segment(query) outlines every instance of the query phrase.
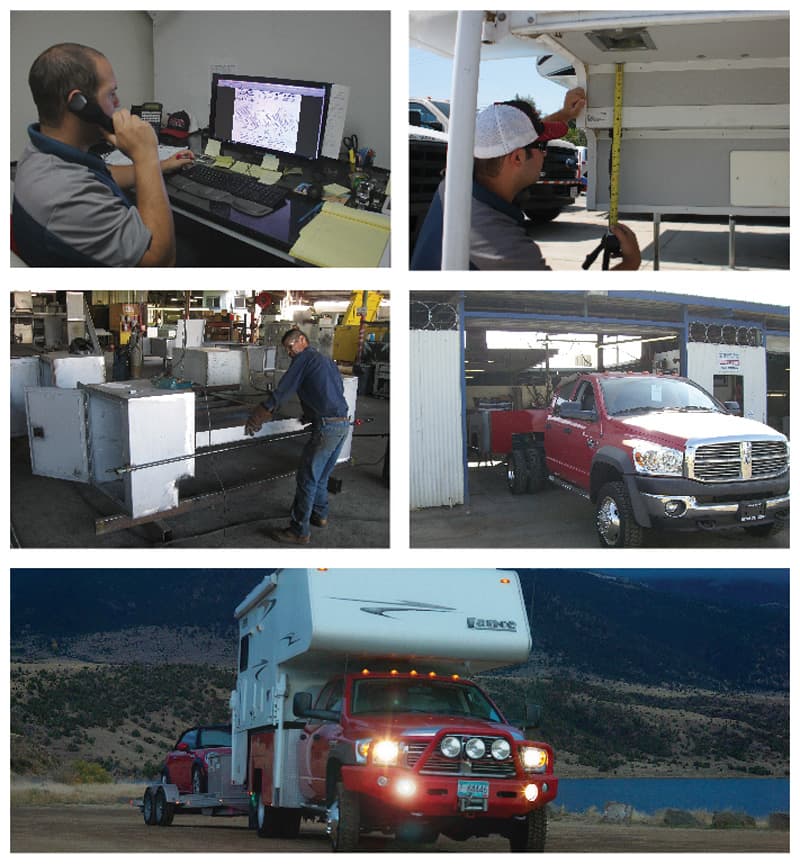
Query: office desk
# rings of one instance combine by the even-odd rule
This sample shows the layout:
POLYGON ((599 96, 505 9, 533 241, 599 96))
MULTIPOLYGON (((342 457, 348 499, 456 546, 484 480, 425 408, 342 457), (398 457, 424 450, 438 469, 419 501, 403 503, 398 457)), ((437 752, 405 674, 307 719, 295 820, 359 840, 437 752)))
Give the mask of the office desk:
MULTIPOLYGON (((169 176, 166 185, 176 222, 180 245, 189 244, 201 260, 181 262, 201 266, 311 266, 291 256, 290 251, 298 238, 301 229, 309 220, 307 218, 319 203, 288 190, 305 180, 327 185, 334 183, 349 187, 350 164, 332 160, 321 160, 313 166, 304 166, 304 175, 291 174, 280 183, 287 187, 286 204, 265 216, 254 217, 237 210, 225 203, 202 199, 171 186, 169 176), (214 256, 214 250, 208 247, 220 245, 217 263, 211 264, 207 259, 214 256)), ((390 173, 377 167, 365 171, 373 182, 385 189, 390 173)), ((388 243, 380 266, 389 266, 389 244, 388 243)))

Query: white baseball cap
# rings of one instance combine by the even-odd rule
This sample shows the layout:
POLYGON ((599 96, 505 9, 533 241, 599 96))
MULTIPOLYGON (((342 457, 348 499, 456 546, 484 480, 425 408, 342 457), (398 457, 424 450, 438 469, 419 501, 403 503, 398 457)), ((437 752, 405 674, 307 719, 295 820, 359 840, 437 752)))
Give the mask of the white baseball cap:
POLYGON ((510 105, 494 103, 477 114, 474 147, 474 158, 487 159, 505 155, 521 147, 525 147, 536 141, 548 141, 565 135, 568 128, 566 124, 559 121, 539 121, 542 130, 536 128, 530 118, 522 111, 510 105))

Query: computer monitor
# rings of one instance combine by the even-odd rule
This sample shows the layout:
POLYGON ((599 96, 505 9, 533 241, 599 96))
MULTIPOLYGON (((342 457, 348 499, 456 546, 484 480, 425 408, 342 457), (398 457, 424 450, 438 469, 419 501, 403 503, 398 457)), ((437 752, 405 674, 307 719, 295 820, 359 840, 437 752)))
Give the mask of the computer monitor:
POLYGON ((330 96, 331 84, 268 78, 264 77, 213 73, 209 130, 211 137, 233 146, 259 152, 294 156, 309 160, 319 160, 330 96))

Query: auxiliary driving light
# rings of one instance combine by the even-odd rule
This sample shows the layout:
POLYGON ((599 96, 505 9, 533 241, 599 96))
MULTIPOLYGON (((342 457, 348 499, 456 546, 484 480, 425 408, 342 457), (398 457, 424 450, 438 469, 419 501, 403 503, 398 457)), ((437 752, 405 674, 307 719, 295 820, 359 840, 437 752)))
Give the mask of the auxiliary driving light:
POLYGON ((395 790, 398 796, 407 798, 413 796, 416 792, 416 785, 413 780, 406 778, 400 778, 395 785, 395 790))
POLYGON ((523 794, 527 801, 531 802, 535 802, 539 796, 539 792, 538 787, 534 784, 530 784, 525 787, 523 794))
POLYGON ((482 758, 486 752, 486 746, 484 741, 480 738, 473 738, 468 740, 465 746, 466 755, 471 759, 476 760, 482 758))
POLYGON ((511 751, 511 746, 505 739, 499 738, 492 743, 491 750, 491 754, 493 758, 500 761, 509 758, 511 751))
POLYGON ((461 743, 460 739, 454 736, 446 736, 442 741, 440 745, 440 750, 445 757, 450 758, 455 758, 459 756, 461 751, 461 743))
POLYGON ((680 517, 686 512, 686 505, 684 501, 678 500, 668 500, 664 506, 665 514, 670 517, 680 517))

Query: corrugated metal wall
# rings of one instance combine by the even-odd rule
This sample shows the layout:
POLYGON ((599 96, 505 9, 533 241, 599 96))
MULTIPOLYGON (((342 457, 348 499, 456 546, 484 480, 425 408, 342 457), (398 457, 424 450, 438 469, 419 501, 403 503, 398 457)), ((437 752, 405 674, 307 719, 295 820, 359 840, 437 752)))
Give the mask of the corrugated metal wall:
POLYGON ((411 359, 410 380, 410 507, 415 508, 460 504, 464 502, 463 436, 462 417, 462 367, 458 330, 441 331, 411 330, 410 335, 410 355, 411 359))

